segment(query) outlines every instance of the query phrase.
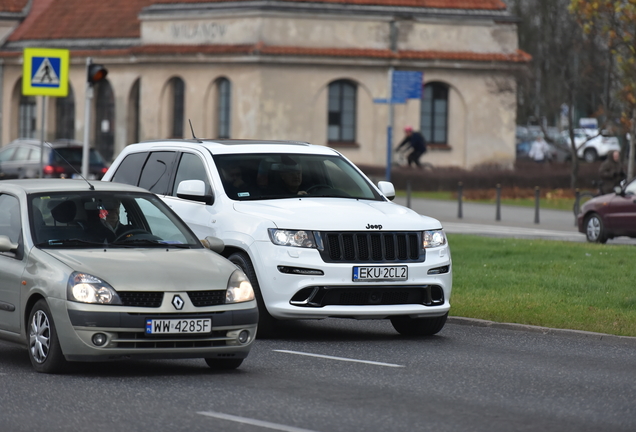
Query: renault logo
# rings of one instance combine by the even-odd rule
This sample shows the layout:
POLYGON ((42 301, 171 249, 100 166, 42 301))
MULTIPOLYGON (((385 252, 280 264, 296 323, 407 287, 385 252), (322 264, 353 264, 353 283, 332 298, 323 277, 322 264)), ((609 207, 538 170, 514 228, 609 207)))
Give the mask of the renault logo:
POLYGON ((175 308, 175 309, 180 310, 182 309, 184 305, 184 301, 183 300, 179 295, 175 295, 173 298, 172 303, 175 308))

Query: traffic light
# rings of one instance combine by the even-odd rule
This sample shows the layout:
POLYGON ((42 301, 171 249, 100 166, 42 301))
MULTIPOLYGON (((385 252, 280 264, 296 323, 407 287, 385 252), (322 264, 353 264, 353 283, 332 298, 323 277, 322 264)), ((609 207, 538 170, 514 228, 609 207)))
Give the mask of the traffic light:
POLYGON ((87 68, 87 80, 91 85, 104 80, 108 72, 104 66, 100 64, 90 64, 87 68))

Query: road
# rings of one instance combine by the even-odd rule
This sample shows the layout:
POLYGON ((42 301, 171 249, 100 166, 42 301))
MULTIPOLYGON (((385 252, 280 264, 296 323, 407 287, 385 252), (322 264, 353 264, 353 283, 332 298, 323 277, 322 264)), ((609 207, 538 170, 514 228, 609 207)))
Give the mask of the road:
POLYGON ((548 334, 510 329, 449 324, 435 337, 409 338, 398 335, 387 321, 331 320, 289 323, 276 339, 258 340, 250 356, 237 371, 212 372, 202 360, 135 361, 78 365, 74 372, 60 376, 36 374, 32 370, 25 350, 0 342, 0 422, 2 431, 150 431, 154 432, 195 431, 411 431, 636 431, 636 366, 634 341, 615 338, 601 339, 565 334, 548 334))
MULTIPOLYGON (((500 220, 496 221, 496 206, 492 204, 473 203, 462 202, 462 218, 458 218, 459 206, 457 201, 422 199, 411 199, 410 207, 417 212, 440 220, 447 233, 475 234, 498 237, 535 238, 554 240, 581 242, 586 242, 585 235, 578 232, 573 213, 569 211, 545 209, 539 209, 539 223, 535 223, 535 208, 506 205, 500 207, 500 220)), ((624 237, 608 240, 607 244, 621 244, 636 245, 636 239, 624 237)), ((395 202, 402 205, 407 205, 407 197, 396 197, 395 202)))

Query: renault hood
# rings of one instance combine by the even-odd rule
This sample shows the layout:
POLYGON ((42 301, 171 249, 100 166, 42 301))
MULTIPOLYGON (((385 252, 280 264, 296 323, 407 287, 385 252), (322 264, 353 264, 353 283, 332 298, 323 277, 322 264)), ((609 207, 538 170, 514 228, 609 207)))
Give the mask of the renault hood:
POLYGON ((414 231, 443 228, 438 220, 421 215, 405 207, 391 202, 336 198, 319 198, 304 197, 276 200, 235 202, 234 207, 237 212, 270 220, 280 229, 303 229, 321 231, 353 231, 364 230, 395 231, 414 231))
POLYGON ((137 249, 114 248, 99 249, 47 249, 43 251, 65 264, 75 271, 84 272, 100 278, 111 285, 115 290, 130 291, 188 291, 226 289, 230 276, 237 267, 219 255, 206 249, 149 248, 137 249))

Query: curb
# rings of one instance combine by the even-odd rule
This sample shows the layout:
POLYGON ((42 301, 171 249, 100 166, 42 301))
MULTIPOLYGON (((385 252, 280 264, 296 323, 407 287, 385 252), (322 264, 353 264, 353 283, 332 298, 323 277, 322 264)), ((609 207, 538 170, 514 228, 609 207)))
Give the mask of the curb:
POLYGON ((585 331, 566 329, 557 329, 545 327, 530 325, 510 323, 502 323, 480 319, 449 316, 447 322, 452 324, 482 327, 487 327, 518 331, 523 331, 551 335, 555 335, 578 338, 616 342, 633 346, 636 346, 636 337, 622 336, 585 331))

